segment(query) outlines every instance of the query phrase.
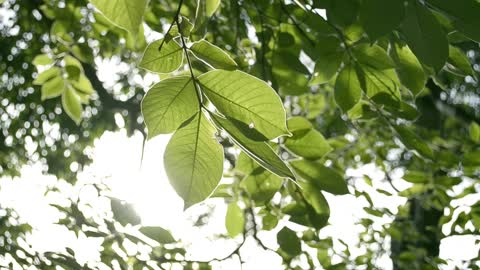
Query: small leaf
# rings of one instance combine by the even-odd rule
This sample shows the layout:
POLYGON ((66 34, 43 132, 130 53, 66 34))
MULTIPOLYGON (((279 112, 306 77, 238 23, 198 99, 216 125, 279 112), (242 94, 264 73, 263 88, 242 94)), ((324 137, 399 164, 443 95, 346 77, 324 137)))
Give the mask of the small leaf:
POLYGON ((272 214, 268 212, 267 212, 265 216, 262 218, 262 222, 263 226, 262 229, 268 231, 274 229, 278 224, 278 218, 272 214))
POLYGON ((282 250, 292 257, 294 257, 300 254, 302 250, 301 247, 301 242, 296 233, 287 227, 283 227, 277 234, 277 241, 281 249, 282 250))
POLYGON ((33 59, 32 63, 36 66, 45 65, 49 65, 54 63, 53 59, 52 59, 46 54, 40 54, 42 55, 38 55, 33 59))
POLYGON ((348 194, 348 190, 347 185, 344 178, 334 170, 325 166, 318 162, 309 161, 305 160, 295 160, 290 162, 291 165, 298 174, 301 177, 306 180, 313 185, 320 189, 336 195, 348 194))
POLYGON ((413 52, 421 62, 433 68, 438 71, 443 67, 448 57, 448 41, 445 33, 439 23, 431 12, 419 2, 415 1, 408 4, 407 9, 407 14, 401 28, 407 43, 413 52))
POLYGON ((183 55, 182 48, 174 40, 166 41, 160 39, 148 45, 145 51, 142 59, 139 65, 140 67, 152 72, 161 73, 169 73, 174 71, 179 68, 183 61, 183 55))
POLYGON ((148 0, 139 0, 135 1, 127 0, 90 0, 91 3, 99 10, 113 23, 120 27, 125 29, 135 35, 136 35, 143 20, 143 16, 147 5, 148 0))
POLYGON ((283 182, 281 178, 267 170, 262 167, 257 166, 246 178, 241 181, 241 186, 244 187, 252 199, 256 202, 262 204, 269 202, 280 188, 283 182))
POLYGON ((197 77, 205 93, 209 99, 222 114, 251 126, 256 130, 262 134, 268 139, 273 139, 283 135, 289 134, 286 125, 286 114, 279 96, 275 92, 268 84, 252 76, 240 71, 213 70, 197 77))
POLYGON ((360 10, 360 20, 366 33, 367 33, 371 40, 375 40, 391 32, 399 26, 405 15, 405 8, 403 0, 367 0, 362 3, 360 10))
POLYGON ((111 198, 111 207, 114 217, 118 222, 124 226, 128 225, 126 224, 136 225, 140 224, 141 220, 140 218, 136 213, 132 204, 130 204, 115 198, 111 198))
POLYGON ((66 87, 64 79, 60 76, 56 76, 47 81, 42 85, 41 92, 41 99, 44 100, 57 97, 63 94, 64 92, 66 87))
POLYGON ((434 155, 432 151, 428 145, 422 139, 409 129, 407 127, 403 126, 396 125, 394 128, 398 134, 401 141, 406 147, 412 150, 416 150, 420 155, 428 158, 433 159, 434 155))
POLYGON ((153 86, 146 94, 142 102, 142 112, 148 131, 148 139, 152 138, 156 135, 170 133, 177 129, 180 125, 199 111, 199 105, 194 85, 190 77, 186 76, 182 76, 165 79, 153 86))
POLYGON ((287 124, 288 130, 294 133, 299 131, 303 131, 308 130, 313 128, 313 126, 311 122, 307 119, 303 117, 297 116, 288 119, 287 124))
POLYGON ((359 62, 365 65, 371 66, 371 67, 379 70, 390 69, 395 67, 395 63, 393 61, 382 47, 375 45, 361 44, 361 45, 354 47, 353 51, 356 58, 359 62))
POLYGON ((175 240, 169 231, 157 226, 146 226, 140 228, 139 231, 146 236, 157 242, 161 244, 166 244, 173 243, 176 241, 175 240))
POLYGON ((311 183, 301 181, 303 182, 299 182, 301 187, 302 187, 301 191, 305 199, 312 207, 315 210, 316 214, 324 217, 324 224, 326 225, 328 221, 330 214, 330 208, 327 201, 317 186, 311 183))
POLYGON ((196 42, 190 48, 195 55, 200 59, 203 60, 215 68, 229 70, 235 70, 237 67, 237 65, 233 59, 225 52, 220 48, 216 46, 205 40, 200 41, 196 42))
POLYGON ((205 0, 206 2, 206 15, 209 17, 211 17, 218 8, 220 6, 221 0, 205 0))
POLYGON ((403 85, 416 97, 424 88, 427 80, 427 77, 420 63, 407 45, 402 47, 397 44, 394 44, 391 49, 392 57, 396 64, 396 71, 399 78, 403 85))
POLYGON ((84 74, 80 74, 78 80, 76 80, 70 81, 70 84, 77 90, 84 94, 89 95, 93 94, 94 92, 94 90, 90 81, 84 74))
POLYGON ((58 67, 51 67, 50 69, 46 70, 39 74, 35 80, 33 82, 34 85, 41 85, 45 83, 49 80, 55 77, 60 77, 61 79, 61 69, 58 67))
POLYGON ((474 122, 470 123, 469 132, 471 140, 477 143, 480 143, 480 125, 474 122))
POLYGON ((284 162, 273 150, 267 142, 254 140, 250 138, 258 135, 244 135, 253 132, 253 130, 243 126, 242 123, 235 123, 230 120, 211 114, 211 116, 217 126, 223 129, 229 134, 231 139, 250 157, 263 167, 281 177, 287 177, 293 180, 296 179, 289 168, 284 162))
POLYGON ((298 120, 297 123, 289 124, 293 120, 289 118, 288 125, 289 129, 293 132, 293 136, 285 139, 285 145, 289 150, 295 154, 308 159, 319 159, 331 151, 332 149, 321 133, 313 128, 294 131, 290 129, 290 126, 298 124, 298 120))
POLYGON ((223 147, 216 140, 214 136, 215 130, 202 113, 199 112, 180 127, 174 134, 168 144, 165 151, 164 160, 165 169, 171 184, 177 193, 185 202, 185 209, 196 203, 204 200, 210 195, 218 184, 222 176, 223 170, 223 147))
POLYGON ((345 113, 356 105, 360 100, 362 92, 359 79, 355 70, 352 64, 348 64, 341 70, 336 80, 334 92, 335 100, 344 113, 345 113))
POLYGON ((74 89, 67 87, 63 93, 62 96, 62 105, 64 109, 67 114, 75 123, 79 124, 81 120, 82 108, 80 97, 76 94, 74 89))
POLYGON ((226 215, 225 220, 225 225, 228 233, 230 237, 234 237, 242 233, 244 229, 245 221, 243 210, 236 204, 238 203, 230 203, 228 206, 226 215))
POLYGON ((471 76, 475 76, 475 74, 472 68, 471 64, 469 60, 465 54, 460 48, 450 45, 449 48, 449 52, 448 63, 458 70, 459 70, 462 76, 471 75, 471 76))

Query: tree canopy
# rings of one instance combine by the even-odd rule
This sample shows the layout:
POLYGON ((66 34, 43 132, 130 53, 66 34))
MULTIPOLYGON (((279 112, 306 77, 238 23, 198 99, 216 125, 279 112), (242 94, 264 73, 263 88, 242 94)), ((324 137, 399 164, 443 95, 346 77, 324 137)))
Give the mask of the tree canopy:
MULTIPOLYGON (((44 172, 75 185, 78 175, 92 160, 89 149, 107 131, 119 130, 116 119, 121 118, 128 135, 140 132, 147 141, 161 134, 172 134, 163 157, 158 162, 163 162, 170 184, 183 200, 185 210, 212 197, 223 198, 228 207, 225 218, 226 238, 242 239, 239 246, 227 256, 209 261, 194 261, 188 258, 188 249, 165 228, 143 226, 133 207, 127 202, 108 196, 108 187, 98 183, 93 184, 99 195, 111 201, 111 215, 103 213, 94 218, 83 213, 81 199, 73 199, 66 205, 51 205, 64 215, 58 222, 78 235, 101 239, 100 261, 81 265, 70 247, 62 253, 32 251, 24 240, 32 226, 21 222, 14 209, 0 207, 0 267, 26 269, 118 269, 211 269, 212 263, 237 256, 242 265, 241 251, 247 238, 281 257, 285 269, 384 269, 380 257, 384 255, 390 258, 393 269, 441 269, 450 263, 439 256, 440 241, 454 235, 470 235, 480 240, 480 199, 476 194, 480 187, 480 89, 478 83, 480 68, 480 2, 476 0, 231 0, 135 0, 5 0, 1 2, 0 45, 0 176, 18 177, 23 166, 42 164, 44 172), (362 254, 351 255, 347 244, 343 250, 334 249, 335 238, 322 236, 322 229, 329 225, 330 208, 326 193, 336 196, 352 196, 369 204, 358 224, 363 230, 358 236, 362 254), (394 211, 371 199, 373 193, 403 199, 407 202, 394 211), (275 233, 278 249, 267 246, 258 235, 261 230, 275 233), (100 68, 105 61, 115 68, 106 76, 100 68), (128 242, 148 249, 126 252, 128 242), (372 166, 382 176, 375 180, 366 168, 372 166), (467 204, 454 203, 470 197, 467 204)), ((474 258, 454 267, 458 269, 480 269, 480 259, 474 258)))

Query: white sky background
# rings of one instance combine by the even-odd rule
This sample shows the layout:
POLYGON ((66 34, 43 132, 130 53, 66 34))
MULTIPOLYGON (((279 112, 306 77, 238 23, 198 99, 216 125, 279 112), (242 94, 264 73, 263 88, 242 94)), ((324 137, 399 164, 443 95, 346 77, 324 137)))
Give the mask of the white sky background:
MULTIPOLYGON (((140 165, 142 140, 140 133, 128 139, 124 130, 116 133, 108 132, 96 142, 94 150, 94 162, 79 177, 79 183, 90 183, 104 180, 111 188, 114 196, 127 200, 135 205, 137 212, 141 216, 143 225, 159 225, 172 231, 175 237, 184 241, 188 246, 187 250, 191 259, 207 260, 216 257, 222 257, 235 249, 240 239, 211 241, 215 234, 226 233, 224 218, 226 207, 222 199, 210 199, 200 205, 183 212, 183 202, 169 185, 163 166, 162 158, 169 135, 161 135, 147 142, 143 163, 140 165), (205 204, 214 207, 214 213, 208 224, 200 229, 192 225, 191 216, 195 216, 205 211, 205 204)), ((51 250, 62 251, 66 245, 73 246, 79 261, 98 260, 99 241, 82 238, 78 239, 60 225, 54 225, 59 215, 53 207, 47 205, 51 202, 62 202, 63 198, 79 194, 87 201, 93 190, 73 188, 62 182, 58 183, 54 176, 43 176, 38 165, 22 169, 22 177, 15 179, 1 179, 0 202, 3 206, 14 208, 22 218, 34 227, 34 232, 27 240, 36 248, 44 251, 51 250), (62 196, 57 195, 44 197, 45 187, 58 185, 62 191, 62 196)), ((351 245, 351 250, 354 256, 358 252, 353 246, 357 241, 359 229, 354 223, 365 214, 362 208, 367 205, 364 199, 358 199, 351 195, 331 196, 327 195, 332 214, 330 220, 331 225, 321 230, 321 236, 331 235, 335 238, 339 238, 351 245)), ((441 257, 445 259, 452 259, 452 265, 475 257, 479 249, 473 237, 450 237, 442 242, 441 257)), ((249 240, 242 250, 243 259, 247 262, 242 269, 281 269, 281 259, 273 253, 264 251, 253 242, 249 240)), ((372 199, 377 207, 388 207, 391 211, 396 212, 396 207, 405 201, 396 197, 388 197, 372 191, 372 199)), ((259 235, 269 247, 276 249, 276 230, 269 232, 263 232, 259 235)), ((217 269, 238 269, 238 259, 233 259, 222 264, 217 264, 217 269)), ((391 261, 386 257, 381 260, 385 269, 391 269, 391 261)), ((101 211, 108 211, 109 205, 100 203, 94 206, 101 211)), ((362 172, 369 172, 374 178, 379 176, 368 165, 362 172)), ((302 228, 289 223, 283 223, 294 229, 302 228)), ((375 187, 379 187, 377 178, 374 182, 375 187)), ((389 220, 375 219, 382 223, 389 220)), ((367 191, 374 190, 365 185, 367 191)), ((356 175, 360 171, 348 173, 356 175)), ((336 242, 336 248, 342 247, 336 242)), ((380 186, 386 190, 388 186, 380 186)))

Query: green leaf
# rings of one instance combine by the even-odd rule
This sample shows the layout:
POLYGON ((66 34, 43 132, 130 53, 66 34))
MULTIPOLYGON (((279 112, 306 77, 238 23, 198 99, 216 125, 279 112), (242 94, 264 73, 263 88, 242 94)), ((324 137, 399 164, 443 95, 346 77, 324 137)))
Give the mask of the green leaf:
POLYGON ((480 143, 480 125, 474 122, 470 123, 469 132, 471 140, 477 143, 480 143))
POLYGON ((78 95, 75 91, 75 90, 70 87, 67 87, 63 93, 62 96, 62 104, 63 108, 67 114, 74 122, 78 124, 81 120, 82 108, 80 97, 78 95))
POLYGON ((53 59, 52 59, 46 54, 40 54, 42 55, 38 55, 33 59, 32 63, 36 66, 45 65, 49 65, 54 63, 53 59))
POLYGON ((44 71, 37 76, 33 82, 34 85, 41 85, 45 83, 49 80, 55 77, 60 77, 61 79, 61 69, 58 67, 52 67, 44 71))
POLYGON ((404 46, 402 47, 397 44, 393 44, 391 51, 392 57, 396 64, 396 72, 402 84, 416 97, 424 88, 427 80, 427 77, 420 63, 408 46, 404 46))
POLYGON ((431 12, 419 2, 415 1, 408 4, 407 9, 407 14, 401 28, 407 43, 413 52, 421 62, 433 68, 438 71, 443 67, 448 57, 448 41, 445 33, 439 23, 431 12))
POLYGON ((330 208, 327 201, 322 193, 317 186, 312 183, 306 182, 299 182, 300 186, 302 187, 301 191, 305 199, 312 207, 315 211, 317 215, 322 216, 326 219, 322 222, 326 225, 328 221, 330 214, 330 208))
POLYGON ((181 126, 173 135, 166 148, 164 159, 165 169, 171 184, 174 188, 179 196, 185 201, 185 209, 196 203, 204 200, 210 195, 218 184, 222 176, 223 170, 223 147, 216 140, 214 136, 215 130, 202 113, 198 112, 195 116, 181 126))
POLYGON ((371 40, 375 40, 385 35, 390 33, 400 25, 405 15, 405 8, 403 0, 365 0, 360 7, 360 20, 365 31, 367 33, 371 40))
POLYGON ((428 145, 417 135, 412 131, 406 127, 404 126, 395 125, 394 128, 396 132, 397 132, 402 143, 408 148, 412 150, 416 150, 420 155, 428 158, 433 159, 434 156, 432 151, 428 145))
POLYGON ((190 77, 186 76, 180 76, 165 79, 153 86, 146 94, 142 102, 142 112, 148 131, 148 138, 150 139, 159 134, 164 134, 173 132, 183 123, 199 111, 199 105, 194 85, 190 77))
POLYGON ((237 65, 233 59, 225 52, 220 48, 216 46, 205 40, 200 41, 196 42, 190 48, 195 55, 200 59, 206 62, 215 68, 229 70, 235 70, 237 67, 237 65))
POLYGON ((394 68, 395 64, 384 49, 377 45, 362 44, 353 48, 353 52, 357 60, 361 63, 369 66, 373 68, 381 70, 394 68))
POLYGON ((321 133, 313 128, 297 130, 295 131, 290 128, 292 125, 295 126, 300 123, 296 118, 289 119, 287 125, 288 123, 289 130, 293 131, 293 136, 286 138, 284 145, 293 153, 307 159, 319 159, 331 151, 332 149, 321 133))
POLYGON ((339 106, 345 113, 356 105, 360 100, 362 92, 360 82, 355 69, 352 64, 348 64, 341 70, 336 80, 334 92, 335 101, 339 106))
POLYGON ((459 0, 455 1, 435 0, 427 0, 428 3, 445 12, 447 16, 451 18, 455 27, 468 37, 476 42, 480 42, 480 17, 477 15, 480 14, 480 3, 476 0, 459 0))
POLYGON ((138 0, 134 1, 128 0, 90 0, 91 3, 108 19, 113 23, 120 27, 125 29, 135 35, 136 35, 143 20, 143 18, 147 4, 148 0, 138 0))
POLYGON ((161 244, 166 244, 173 243, 176 241, 175 240, 169 231, 157 226, 146 226, 140 228, 139 231, 146 236, 157 242, 161 244))
POLYGON ((218 8, 221 2, 221 0, 205 0, 206 2, 206 15, 209 17, 211 17, 218 8))
POLYGON ((421 171, 414 171, 408 170, 403 177, 404 180, 411 183, 418 184, 427 183, 431 181, 432 180, 432 176, 431 175, 421 171))
POLYGON ((308 85, 313 85, 326 83, 331 80, 338 71, 343 60, 345 53, 341 46, 341 41, 337 38, 330 36, 326 37, 321 37, 318 42, 318 44, 315 49, 318 54, 318 59, 316 59, 314 72, 312 77, 308 85))
POLYGON ((459 71, 460 75, 464 76, 468 75, 475 76, 475 74, 473 70, 470 62, 468 58, 465 54, 460 48, 450 45, 449 48, 449 56, 447 62, 459 71))
POLYGON ((244 229, 245 221, 244 213, 242 209, 236 204, 238 203, 230 203, 228 206, 226 215, 225 220, 225 225, 228 233, 230 237, 234 237, 242 233, 244 229))
POLYGON ((268 212, 267 212, 265 216, 262 219, 262 229, 268 231, 274 229, 278 224, 278 218, 274 215, 268 212))
POLYGON ((281 250, 282 250, 292 257, 294 257, 300 254, 302 250, 301 247, 301 242, 297 235, 295 231, 293 231, 287 227, 283 227, 277 234, 277 241, 279 245, 281 250))
POLYGON ((209 99, 222 114, 229 117, 242 122, 258 131, 268 139, 272 139, 289 133, 286 126, 286 114, 280 98, 270 86, 265 82, 243 72, 237 71, 214 70, 197 77, 205 93, 209 99))
POLYGON ((389 96, 393 100, 398 103, 401 97, 400 91, 399 87, 400 83, 396 74, 393 69, 385 70, 378 70, 368 66, 361 66, 361 69, 359 69, 361 76, 359 76, 361 83, 361 85, 365 92, 367 96, 372 98, 381 94, 385 94, 389 96))
POLYGON ((301 177, 319 189, 326 191, 333 194, 339 195, 348 194, 348 190, 347 185, 344 178, 334 170, 325 166, 318 162, 309 161, 305 160, 295 160, 290 162, 291 165, 298 174, 301 177))
POLYGON ((64 79, 60 76, 56 76, 47 81, 42 85, 41 92, 41 99, 44 100, 57 97, 61 95, 65 91, 66 87, 64 79))
POLYGON ((211 116, 217 126, 223 129, 229 134, 231 139, 249 156, 263 167, 281 177, 287 177, 293 180, 296 179, 289 168, 284 162, 274 151, 267 142, 254 140, 250 138, 259 135, 246 135, 244 134, 254 133, 254 130, 244 126, 244 124, 240 122, 234 122, 230 119, 227 119, 211 114, 211 116))
POLYGON ((70 83, 75 89, 84 94, 89 95, 93 94, 95 90, 94 90, 90 81, 84 74, 80 74, 78 80, 73 80, 69 81, 70 83))
POLYGON ((183 54, 182 49, 175 40, 165 41, 162 38, 148 45, 146 49, 139 65, 140 67, 152 72, 161 73, 169 73, 174 71, 179 68, 183 61, 183 54))
POLYGON ((263 204, 269 202, 280 188, 283 182, 281 178, 267 170, 262 167, 255 166, 257 167, 254 170, 250 172, 248 176, 241 181, 241 186, 244 187, 254 201, 263 204))
POLYGON ((287 124, 288 130, 292 132, 293 133, 300 131, 303 131, 308 130, 313 128, 313 126, 311 122, 307 119, 303 117, 300 116, 296 116, 289 119, 288 118, 287 124))
POLYGON ((132 204, 128 203, 125 202, 115 198, 111 198, 111 207, 114 217, 118 222, 124 226, 128 225, 126 224, 136 225, 140 224, 141 220, 139 216, 136 213, 134 208, 132 204))

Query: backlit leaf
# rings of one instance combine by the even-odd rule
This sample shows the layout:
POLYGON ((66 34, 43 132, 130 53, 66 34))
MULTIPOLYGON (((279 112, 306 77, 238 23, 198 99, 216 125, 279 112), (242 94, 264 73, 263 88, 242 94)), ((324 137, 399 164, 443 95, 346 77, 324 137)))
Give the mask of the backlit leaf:
POLYGON ((173 40, 163 42, 163 38, 148 45, 146 49, 139 65, 140 67, 152 72, 161 73, 169 73, 174 71, 179 68, 183 61, 183 54, 182 49, 178 43, 173 40))
POLYGON ((232 70, 236 69, 237 65, 233 59, 225 52, 220 48, 216 46, 205 40, 200 41, 196 42, 190 48, 197 57, 206 62, 215 68, 221 69, 232 70))
POLYGON ((134 1, 128 0, 90 0, 90 2, 108 18, 112 22, 120 27, 125 29, 134 34, 138 32, 141 22, 142 23, 145 10, 148 0, 138 0, 134 1))
POLYGON ((242 233, 244 229, 245 221, 245 219, 243 211, 237 204, 238 203, 230 203, 228 206, 226 215, 225 220, 225 225, 228 233, 230 237, 234 237, 242 233))
POLYGON ((334 170, 325 166, 319 162, 316 162, 304 160, 295 160, 290 163, 299 176, 306 180, 313 185, 320 189, 328 192, 334 194, 340 195, 349 193, 345 179, 338 173, 334 170))

